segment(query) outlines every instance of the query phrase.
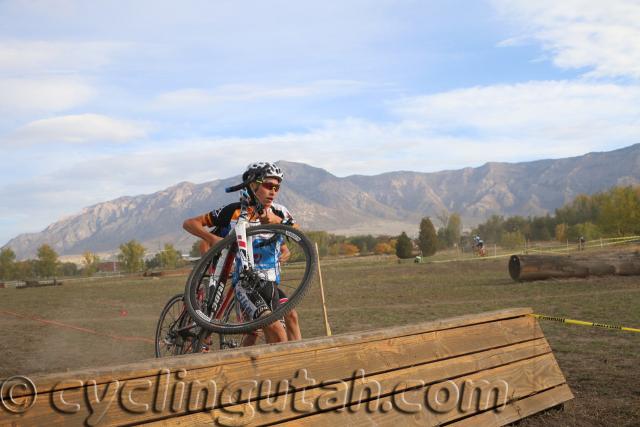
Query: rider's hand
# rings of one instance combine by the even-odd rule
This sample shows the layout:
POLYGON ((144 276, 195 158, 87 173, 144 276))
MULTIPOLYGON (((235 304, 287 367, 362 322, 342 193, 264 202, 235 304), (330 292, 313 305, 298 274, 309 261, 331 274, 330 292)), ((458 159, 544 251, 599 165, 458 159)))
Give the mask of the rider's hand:
POLYGON ((271 209, 266 209, 262 212, 264 213, 258 217, 262 225, 263 224, 278 224, 282 222, 282 220, 279 216, 274 213, 273 213, 271 209))
POLYGON ((281 253, 278 261, 281 263, 285 263, 286 262, 290 259, 291 255, 291 253, 289 249, 285 243, 281 247, 281 253))

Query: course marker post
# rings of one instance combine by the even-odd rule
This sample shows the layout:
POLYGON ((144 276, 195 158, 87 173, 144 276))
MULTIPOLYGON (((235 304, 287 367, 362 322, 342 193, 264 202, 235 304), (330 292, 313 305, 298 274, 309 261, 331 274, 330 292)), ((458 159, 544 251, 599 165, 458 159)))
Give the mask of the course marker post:
POLYGON ((315 244, 317 260, 318 268, 318 272, 320 287, 321 299, 324 319, 325 327, 325 331, 327 336, 331 336, 332 334, 330 326, 328 320, 327 310, 326 305, 322 277, 320 263, 319 250, 317 242, 315 244))

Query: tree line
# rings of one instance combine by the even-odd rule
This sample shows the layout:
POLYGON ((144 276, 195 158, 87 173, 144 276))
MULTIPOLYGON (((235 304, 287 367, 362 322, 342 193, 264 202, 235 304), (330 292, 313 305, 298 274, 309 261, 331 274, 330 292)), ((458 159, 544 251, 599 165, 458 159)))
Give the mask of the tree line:
MULTIPOLYGON (((617 187, 592 195, 579 195, 571 202, 555 210, 554 215, 527 217, 517 216, 507 217, 494 215, 473 229, 471 234, 480 236, 488 244, 497 244, 506 248, 521 247, 525 241, 548 241, 553 239, 563 242, 568 240, 575 241, 581 236, 588 240, 603 237, 613 237, 640 234, 640 186, 617 187)), ((435 217, 441 225, 437 230, 429 216, 420 221, 418 239, 411 239, 404 231, 398 236, 383 235, 375 236, 370 234, 353 236, 336 235, 323 231, 305 231, 309 238, 318 244, 319 257, 393 254, 401 258, 409 258, 419 253, 425 256, 433 255, 439 250, 456 246, 470 246, 470 237, 462 235, 462 221, 459 214, 443 212, 435 217)), ((84 253, 81 268, 70 262, 59 262, 57 252, 46 243, 37 249, 37 260, 16 261, 15 253, 9 248, 0 250, 0 280, 9 280, 81 275, 90 276, 96 273, 101 261, 96 254, 88 251, 84 253)), ((156 268, 173 269, 185 264, 180 252, 168 243, 151 259, 144 260, 146 248, 134 239, 121 245, 117 258, 123 272, 133 273, 156 268)), ((199 242, 195 242, 189 255, 199 257, 199 242)))
POLYGON ((506 219, 502 216, 494 215, 474 229, 472 233, 480 235, 487 243, 495 243, 505 247, 519 247, 526 241, 543 241, 556 240, 560 242, 571 241, 577 241, 581 236, 588 240, 597 239, 603 237, 617 237, 640 234, 640 186, 628 187, 614 187, 606 191, 590 195, 579 195, 571 202, 556 210, 554 215, 537 216, 531 217, 513 216, 506 219))
MULTIPOLYGON (((44 278, 82 276, 92 276, 97 273, 102 262, 98 255, 89 251, 83 253, 81 267, 72 262, 61 262, 57 253, 50 245, 44 244, 38 248, 36 259, 30 259, 22 261, 16 261, 16 255, 11 248, 0 249, 0 280, 25 280, 35 278, 44 278)), ((182 254, 171 244, 165 244, 163 249, 152 258, 145 260, 146 248, 135 239, 120 245, 117 260, 120 271, 127 273, 134 273, 149 269, 159 268, 166 269, 172 269, 184 266, 187 262, 183 260, 182 254)))
POLYGON ((488 244, 496 244, 509 249, 520 247, 527 241, 545 241, 556 240, 560 242, 575 241, 582 237, 586 240, 608 237, 618 237, 640 234, 640 186, 613 187, 613 188, 590 196, 582 194, 577 196, 573 201, 555 210, 554 215, 528 217, 518 216, 507 217, 494 215, 473 229, 470 235, 462 235, 462 218, 456 213, 442 213, 436 216, 441 226, 437 231, 429 217, 423 218, 419 226, 419 237, 413 241, 403 232, 397 239, 396 255, 401 258, 411 258, 419 251, 423 256, 433 255, 439 250, 456 246, 470 248, 472 244, 471 236, 478 235, 488 244))

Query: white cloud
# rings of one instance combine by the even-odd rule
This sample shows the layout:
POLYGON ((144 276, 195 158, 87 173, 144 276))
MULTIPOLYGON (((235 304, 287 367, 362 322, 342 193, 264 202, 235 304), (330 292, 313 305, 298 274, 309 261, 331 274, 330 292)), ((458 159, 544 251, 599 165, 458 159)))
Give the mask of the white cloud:
MULTIPOLYGON (((114 190, 99 199, 156 190, 183 180, 199 182, 238 174, 247 163, 261 157, 298 161, 325 168, 339 175, 372 174, 395 170, 433 171, 479 165, 487 161, 521 161, 552 157, 562 157, 612 149, 638 142, 640 124, 635 113, 640 102, 640 87, 627 87, 609 84, 594 85, 565 82, 531 82, 515 85, 501 85, 463 89, 433 95, 407 98, 393 105, 397 121, 382 124, 355 118, 333 121, 306 132, 293 132, 250 138, 206 138, 153 141, 137 144, 125 153, 103 156, 86 154, 76 162, 72 159, 47 174, 47 181, 66 189, 79 185, 114 190)), ((22 129, 22 136, 39 140, 66 141, 124 140, 144 137, 146 128, 142 125, 95 115, 81 115, 38 121, 22 129)))
MULTIPOLYGON (((204 138, 168 141, 154 141, 148 145, 136 144, 124 153, 98 156, 87 153, 80 158, 65 159, 39 176, 14 181, 0 189, 0 196, 7 206, 20 206, 20 216, 29 211, 33 219, 45 205, 49 216, 36 223, 30 222, 30 229, 46 226, 62 214, 71 214, 90 204, 112 199, 120 196, 154 192, 181 181, 201 182, 238 175, 248 163, 257 159, 298 161, 324 168, 337 175, 372 174, 396 170, 434 171, 480 165, 488 160, 514 162, 579 155, 591 151, 606 151, 639 142, 640 128, 636 113, 640 104, 640 87, 609 84, 592 84, 558 81, 467 88, 431 95, 406 98, 392 106, 397 120, 384 124, 353 118, 329 122, 308 132, 285 133, 254 138, 204 138)), ((83 141, 102 139, 117 140, 144 136, 144 128, 134 123, 125 123, 101 116, 83 115, 39 121, 27 127, 39 136, 48 135, 50 140, 83 141)), ((6 212, 12 218, 18 214, 6 212)))
POLYGON ((58 77, 54 78, 10 78, 0 79, 0 112, 6 114, 41 112, 56 112, 70 109, 88 102, 93 96, 95 92, 91 85, 81 79, 66 77, 58 77))
POLYGON ((146 137, 147 125, 125 120, 120 120, 97 114, 81 114, 79 115, 71 115, 39 120, 30 123, 16 131, 8 140, 12 141, 34 143, 61 142, 66 143, 111 142, 122 142, 146 137))
POLYGON ((501 15, 515 24, 521 34, 504 42, 503 45, 510 45, 525 38, 530 38, 542 43, 543 48, 552 54, 554 65, 568 69, 579 69, 585 67, 591 69, 586 76, 595 77, 623 77, 640 78, 640 3, 635 0, 611 0, 607 1, 591 0, 540 0, 536 1, 522 0, 493 0, 494 5, 501 15))
POLYGON ((125 154, 83 160, 79 163, 66 166, 51 177, 51 181, 70 180, 59 185, 66 189, 70 184, 100 181, 94 188, 114 187, 126 194, 157 189, 184 180, 199 182, 230 176, 239 172, 248 162, 265 155, 271 160, 281 159, 304 162, 327 169, 339 175, 379 173, 394 170, 434 171, 480 165, 486 161, 519 161, 577 155, 593 150, 604 151, 635 143, 640 132, 640 124, 635 113, 640 102, 640 86, 627 87, 610 84, 593 85, 567 82, 532 82, 520 84, 469 88, 425 96, 406 98, 393 105, 396 121, 383 124, 355 118, 333 121, 306 132, 286 133, 250 138, 208 138, 155 142, 145 148, 140 146, 125 154))
POLYGON ((16 72, 23 74, 34 73, 38 74, 47 73, 67 73, 100 68, 110 63, 116 53, 128 47, 126 43, 104 42, 86 42, 82 41, 74 42, 48 41, 2 40, 0 44, 0 71, 5 73, 16 72))
POLYGON ((612 84, 592 84, 562 81, 549 81, 462 89, 434 95, 408 98, 397 103, 395 107, 396 112, 402 120, 410 121, 427 132, 438 135, 464 135, 471 139, 488 142, 499 139, 538 142, 539 156, 544 154, 545 149, 560 144, 620 144, 636 142, 640 132, 637 112, 640 105, 640 86, 624 86, 612 84))
POLYGON ((345 80, 325 80, 312 82, 306 85, 297 85, 273 87, 254 85, 244 85, 234 84, 224 85, 211 90, 199 89, 186 89, 169 92, 159 95, 152 104, 157 108, 166 109, 208 107, 223 105, 232 102, 242 102, 242 103, 276 99, 320 97, 325 98, 347 96, 358 92, 368 87, 367 83, 345 80))

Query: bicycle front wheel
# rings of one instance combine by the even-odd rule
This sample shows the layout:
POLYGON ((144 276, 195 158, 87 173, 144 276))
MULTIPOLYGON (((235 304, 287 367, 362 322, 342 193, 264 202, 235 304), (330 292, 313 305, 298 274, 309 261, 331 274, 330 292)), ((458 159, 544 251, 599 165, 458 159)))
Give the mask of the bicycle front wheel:
POLYGON ((290 226, 278 224, 252 226, 246 230, 247 241, 251 242, 254 255, 255 270, 261 274, 270 285, 274 285, 287 296, 287 302, 273 304, 267 312, 257 319, 250 317, 248 312, 242 310, 236 315, 226 317, 228 307, 232 304, 236 307, 245 307, 237 297, 236 286, 242 286, 250 292, 258 292, 261 285, 250 286, 245 284, 239 276, 240 265, 237 259, 238 248, 234 231, 211 248, 198 262, 188 278, 185 290, 185 302, 191 316, 197 324, 209 330, 224 334, 237 334, 251 332, 277 321, 282 318, 300 302, 308 290, 317 270, 316 251, 310 240, 299 230, 290 226), (274 249, 278 258, 274 264, 266 268, 262 256, 274 249))
POLYGON ((177 355, 193 352, 193 347, 197 337, 197 332, 200 328, 192 319, 183 301, 183 295, 179 294, 172 297, 167 303, 162 311, 156 327, 155 340, 155 357, 163 357, 177 355))

